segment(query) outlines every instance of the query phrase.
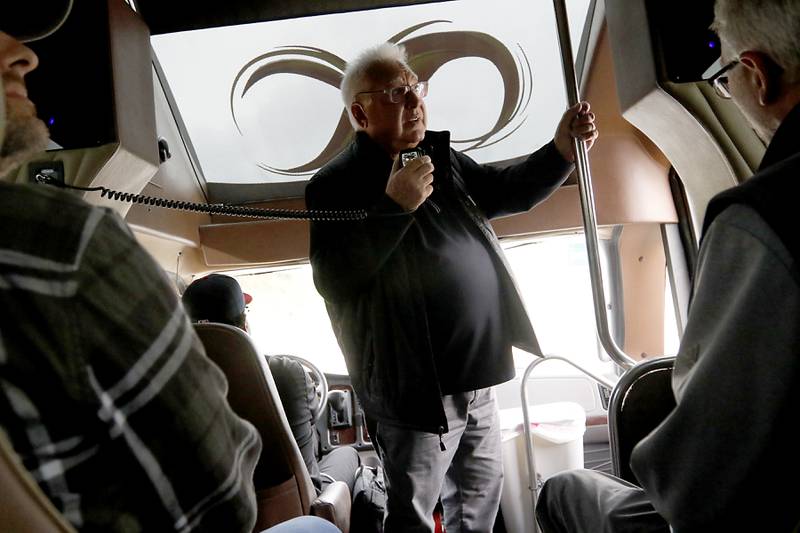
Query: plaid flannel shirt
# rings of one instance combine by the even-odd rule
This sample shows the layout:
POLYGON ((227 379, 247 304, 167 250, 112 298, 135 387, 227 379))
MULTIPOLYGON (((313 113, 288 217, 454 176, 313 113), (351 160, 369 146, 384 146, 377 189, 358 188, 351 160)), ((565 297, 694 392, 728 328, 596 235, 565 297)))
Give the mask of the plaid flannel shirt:
POLYGON ((226 402, 227 383, 220 370, 209 361, 165 275, 136 241, 124 222, 110 210, 92 207, 68 193, 39 186, 0 184, 0 423, 29 472, 69 522, 81 531, 127 532, 198 531, 250 532, 255 522, 255 499, 251 476, 262 445, 254 428, 234 414, 226 402))

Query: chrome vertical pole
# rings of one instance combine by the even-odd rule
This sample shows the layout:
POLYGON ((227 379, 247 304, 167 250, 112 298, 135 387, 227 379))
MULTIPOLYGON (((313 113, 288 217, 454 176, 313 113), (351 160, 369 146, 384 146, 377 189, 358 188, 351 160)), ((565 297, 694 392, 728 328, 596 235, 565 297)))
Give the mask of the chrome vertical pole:
MULTIPOLYGON (((609 329, 600 258, 594 197, 587 149, 584 142, 573 138, 573 147, 575 155, 583 222, 588 256, 597 331, 602 346, 612 360, 626 370, 636 364, 616 343, 609 329)), ((576 105, 580 100, 574 64, 565 0, 554 0, 555 11, 564 78, 569 107, 576 105)))

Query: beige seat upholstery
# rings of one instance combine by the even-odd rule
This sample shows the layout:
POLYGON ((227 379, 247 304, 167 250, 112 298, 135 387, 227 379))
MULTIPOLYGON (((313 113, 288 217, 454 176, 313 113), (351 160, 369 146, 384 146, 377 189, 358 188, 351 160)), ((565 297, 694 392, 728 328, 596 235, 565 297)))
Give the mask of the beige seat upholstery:
POLYGON ((2 431, 0 431, 0 531, 18 533, 75 533, 75 531, 61 516, 21 464, 16 454, 2 431))
POLYGON ((208 356, 222 369, 229 382, 228 401, 235 412, 255 426, 262 438, 263 449, 254 474, 258 512, 255 532, 295 517, 312 514, 330 520, 345 533, 349 532, 350 494, 346 483, 339 481, 328 486, 320 496, 316 497, 315 490, 284 412, 276 386, 266 360, 256 349, 247 333, 237 327, 214 323, 195 324, 195 329, 204 345, 208 356))

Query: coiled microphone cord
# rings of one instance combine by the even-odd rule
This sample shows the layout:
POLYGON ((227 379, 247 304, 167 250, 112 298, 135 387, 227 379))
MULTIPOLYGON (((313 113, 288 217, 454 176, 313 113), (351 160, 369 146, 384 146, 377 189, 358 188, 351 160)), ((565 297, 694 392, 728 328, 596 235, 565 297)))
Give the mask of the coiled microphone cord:
POLYGON ((42 173, 36 173, 35 178, 36 182, 56 186, 61 188, 92 192, 100 192, 101 197, 131 203, 184 211, 205 213, 215 215, 226 215, 250 218, 278 220, 309 220, 317 222, 354 221, 364 220, 370 217, 389 216, 395 215, 371 214, 364 210, 303 210, 247 207, 224 204, 207 204, 169 199, 116 191, 102 186, 92 187, 83 187, 66 184, 52 177, 42 173))

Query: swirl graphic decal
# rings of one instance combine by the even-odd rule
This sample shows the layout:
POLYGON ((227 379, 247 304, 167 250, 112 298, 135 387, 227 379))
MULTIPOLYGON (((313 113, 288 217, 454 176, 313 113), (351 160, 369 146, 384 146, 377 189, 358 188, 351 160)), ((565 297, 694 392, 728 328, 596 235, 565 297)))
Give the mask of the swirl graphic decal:
MULTIPOLYGON (((494 124, 482 134, 464 139, 452 139, 453 144, 463 144, 462 151, 468 151, 490 146, 512 135, 526 120, 525 112, 530 102, 533 87, 532 70, 527 57, 521 47, 517 46, 516 56, 499 40, 489 34, 472 31, 444 31, 411 36, 424 28, 437 24, 449 24, 448 20, 433 20, 412 26, 391 37, 388 41, 404 45, 407 52, 410 66, 421 80, 432 80, 441 67, 456 59, 478 58, 487 60, 498 70, 503 88, 502 104, 494 124)), ((253 87, 272 76, 280 74, 290 74, 322 82, 338 92, 343 73, 347 64, 345 60, 323 49, 301 46, 289 46, 276 49, 252 59, 239 70, 232 83, 230 93, 230 114, 238 133, 244 136, 238 105, 253 87)), ((347 111, 343 108, 329 141, 320 152, 305 163, 286 168, 262 160, 255 162, 263 171, 296 178, 311 175, 347 146, 354 134, 347 115, 347 111)))

